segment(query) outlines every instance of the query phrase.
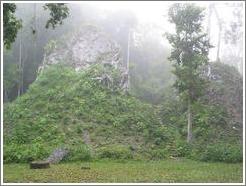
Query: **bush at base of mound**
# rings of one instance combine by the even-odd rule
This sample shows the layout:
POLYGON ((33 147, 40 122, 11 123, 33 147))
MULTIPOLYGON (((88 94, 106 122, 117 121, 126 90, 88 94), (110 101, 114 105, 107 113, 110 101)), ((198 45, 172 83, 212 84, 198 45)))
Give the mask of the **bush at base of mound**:
POLYGON ((243 160, 243 154, 242 149, 239 148, 239 145, 223 144, 216 144, 212 145, 208 145, 203 153, 201 157, 201 160, 206 161, 218 161, 232 163, 238 162, 242 162, 243 160))
POLYGON ((133 159, 133 154, 130 149, 130 148, 124 146, 116 145, 112 146, 111 144, 111 146, 103 147, 99 148, 97 154, 98 152, 98 158, 102 158, 117 159, 133 159))
POLYGON ((4 149, 3 157, 3 161, 6 163, 27 163, 36 160, 42 159, 46 157, 51 153, 52 149, 43 144, 39 143, 34 143, 36 144, 8 144, 4 145, 3 149, 4 149))

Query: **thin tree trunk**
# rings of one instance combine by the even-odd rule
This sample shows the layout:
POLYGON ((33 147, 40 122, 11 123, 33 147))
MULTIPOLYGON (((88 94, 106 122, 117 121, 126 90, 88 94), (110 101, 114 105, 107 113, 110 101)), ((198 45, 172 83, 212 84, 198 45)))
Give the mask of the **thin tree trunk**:
POLYGON ((130 88, 130 72, 129 67, 130 69, 129 65, 130 66, 129 62, 130 63, 129 59, 130 61, 130 31, 129 29, 128 35, 128 39, 127 54, 127 71, 128 75, 126 76, 128 76, 127 81, 127 89, 129 92, 130 88))
POLYGON ((22 65, 21 78, 22 81, 21 86, 21 94, 25 93, 24 92, 24 68, 25 68, 24 64, 24 60, 22 60, 22 65))
POLYGON ((36 22, 37 24, 36 19, 36 3, 34 3, 34 24, 35 34, 37 31, 37 29, 36 22))
POLYGON ((215 6, 213 6, 213 9, 215 13, 217 21, 218 21, 219 30, 218 35, 217 51, 216 60, 218 62, 220 62, 220 52, 221 38, 222 25, 222 21, 219 16, 219 15, 215 6))
POLYGON ((22 34, 21 32, 23 31, 20 31, 20 36, 19 51, 19 76, 18 91, 18 98, 21 94, 22 84, 23 79, 22 78, 23 71, 22 73, 22 34))
POLYGON ((187 142, 190 143, 192 139, 192 116, 191 105, 191 101, 189 97, 188 104, 188 111, 187 116, 188 122, 187 137, 187 142))
POLYGON ((7 102, 8 102, 8 93, 6 89, 4 89, 4 101, 7 102))
POLYGON ((34 28, 35 32, 33 33, 34 35, 34 58, 36 63, 36 60, 37 56, 36 58, 37 54, 36 56, 37 50, 37 23, 36 8, 36 3, 34 3, 34 28))
POLYGON ((207 32, 209 40, 210 38, 210 34, 211 26, 211 22, 212 8, 213 5, 211 3, 208 8, 208 19, 207 32))
POLYGON ((220 22, 219 24, 219 29, 218 38, 217 49, 217 53, 216 62, 220 62, 220 51, 221 37, 221 31, 222 27, 220 22))

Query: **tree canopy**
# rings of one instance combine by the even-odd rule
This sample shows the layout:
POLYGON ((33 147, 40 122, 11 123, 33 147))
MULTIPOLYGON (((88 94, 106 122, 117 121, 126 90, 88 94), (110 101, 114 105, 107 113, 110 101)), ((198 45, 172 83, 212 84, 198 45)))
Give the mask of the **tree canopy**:
POLYGON ((4 3, 3 6, 3 34, 4 46, 8 49, 10 48, 12 43, 14 42, 18 31, 21 27, 22 26, 21 21, 21 20, 16 18, 14 14, 16 9, 16 5, 13 3, 4 3))
MULTIPOLYGON (((16 4, 12 3, 4 3, 3 6, 3 34, 4 46, 8 49, 10 49, 12 43, 14 42, 17 35, 18 31, 22 27, 22 23, 21 19, 16 18, 15 14, 16 8, 16 4)), ((63 3, 47 3, 42 7, 46 10, 50 10, 50 17, 47 21, 45 27, 49 28, 51 24, 53 30, 58 24, 62 24, 63 20, 69 15, 69 10, 67 6, 63 3)), ((36 31, 32 32, 35 33, 35 32, 36 31)))
POLYGON ((173 62, 174 68, 174 74, 176 75, 177 79, 174 85, 178 90, 180 94, 181 98, 187 101, 188 107, 188 141, 191 141, 191 124, 192 120, 191 115, 191 104, 197 100, 202 94, 205 84, 204 80, 200 76, 198 71, 200 66, 205 65, 208 61, 208 53, 210 46, 205 34, 202 32, 203 9, 192 4, 174 4, 169 10, 168 14, 170 22, 175 24, 176 28, 176 34, 167 34, 167 38, 172 46, 171 55, 169 59, 173 62))

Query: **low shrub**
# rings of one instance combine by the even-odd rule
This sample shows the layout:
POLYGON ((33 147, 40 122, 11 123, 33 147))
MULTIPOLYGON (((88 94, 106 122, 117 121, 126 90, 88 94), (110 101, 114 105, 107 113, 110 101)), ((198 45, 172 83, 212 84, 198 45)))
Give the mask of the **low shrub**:
POLYGON ((186 141, 182 140, 184 141, 180 140, 177 140, 176 145, 175 143, 175 148, 173 152, 172 156, 179 157, 186 157, 190 155, 191 149, 192 148, 190 144, 189 145, 186 141))
POLYGON ((80 145, 75 145, 71 147, 68 148, 69 152, 67 156, 63 161, 88 161, 92 159, 92 155, 90 150, 89 147, 83 144, 78 144, 80 145))
POLYGON ((153 149, 155 150, 151 150, 147 151, 147 158, 153 160, 159 160, 167 158, 169 155, 168 151, 165 149, 153 149))
POLYGON ((39 143, 36 143, 32 144, 12 144, 4 145, 3 157, 4 163, 26 163, 34 160, 38 160, 46 158, 50 154, 51 150, 51 149, 44 144, 39 143))
POLYGON ((131 150, 127 147, 123 146, 115 145, 114 146, 100 147, 102 148, 98 149, 98 152, 97 153, 99 158, 103 158, 118 159, 132 159, 133 157, 131 150))
POLYGON ((200 159, 204 161, 218 161, 232 163, 238 162, 242 162, 243 160, 243 155, 242 150, 239 145, 223 144, 212 144, 214 145, 209 145, 207 146, 202 154, 200 159))

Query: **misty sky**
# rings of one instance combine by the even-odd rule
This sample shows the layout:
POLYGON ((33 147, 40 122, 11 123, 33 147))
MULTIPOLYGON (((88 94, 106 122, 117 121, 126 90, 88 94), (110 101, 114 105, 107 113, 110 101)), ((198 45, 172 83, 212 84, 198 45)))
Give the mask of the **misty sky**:
MULTIPOLYGON (((102 10, 106 12, 114 12, 122 10, 129 10, 135 14, 138 20, 138 23, 141 24, 152 23, 158 26, 154 28, 150 28, 150 31, 154 31, 151 29, 157 29, 152 33, 157 33, 159 38, 160 43, 170 46, 168 42, 163 35, 166 31, 167 32, 171 33, 175 31, 174 25, 168 22, 168 9, 170 5, 178 2, 168 1, 108 1, 84 1, 76 2, 72 1, 71 5, 81 7, 81 12, 83 12, 85 5, 89 5, 90 7, 102 10)), ((234 7, 229 7, 236 3, 240 3, 238 2, 245 4, 241 1, 204 1, 191 1, 200 7, 208 8, 210 3, 215 3, 220 19, 222 19, 227 27, 229 26, 230 22, 233 18, 233 11, 234 7)), ((209 57, 211 61, 214 61, 216 57, 217 47, 216 49, 218 38, 218 23, 215 15, 212 15, 211 22, 211 28, 210 43, 215 47, 210 50, 209 57)), ((221 54, 228 52, 228 46, 221 44, 221 54)), ((204 31, 207 32, 207 17, 205 17, 204 22, 204 31)), ((209 12, 205 9, 205 16, 209 12)), ((243 17, 245 17, 245 11, 243 11, 243 17)), ((76 12, 71 12, 71 14, 76 14, 76 12)), ((179 1, 183 3, 187 2, 185 1, 179 1)), ((242 20, 243 24, 246 21, 242 20)), ((187 3, 192 3, 188 1, 187 3)), ((93 14, 93 11, 90 13, 93 14)))
MULTIPOLYGON (((137 1, 101 1, 103 2, 97 1, 87 1, 80 4, 85 3, 95 7, 109 11, 115 11, 125 9, 132 11, 137 17, 140 23, 144 23, 148 22, 157 24, 161 28, 163 29, 163 33, 168 32, 174 32, 174 26, 169 23, 167 15, 168 9, 170 5, 178 2, 156 1, 145 1, 141 2, 137 1)), ((211 2, 207 1, 195 1, 191 3, 195 3, 199 6, 206 8, 208 7, 209 3, 216 3, 216 7, 218 11, 220 18, 228 22, 233 19, 233 8, 227 7, 227 5, 233 5, 236 1, 227 2, 215 1, 211 2)), ((217 22, 213 14, 212 16, 211 23, 212 26, 211 31, 212 35, 211 36, 211 41, 212 45, 216 45, 218 36, 218 29, 217 22)), ((215 60, 216 52, 216 47, 210 50, 210 54, 209 56, 211 60, 215 60)), ((206 31, 207 24, 207 18, 204 21, 204 27, 206 31)), ((180 2, 185 3, 185 0, 180 2)))

